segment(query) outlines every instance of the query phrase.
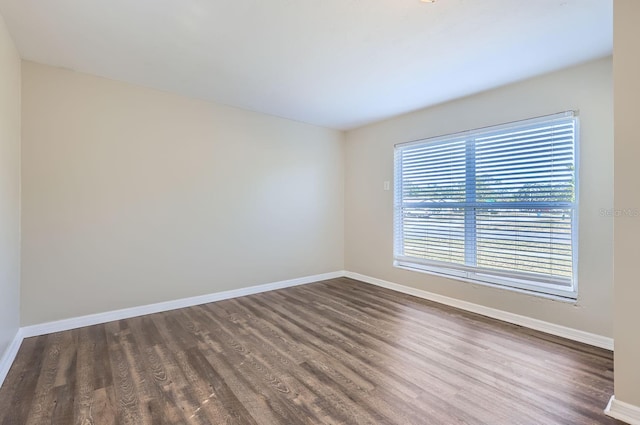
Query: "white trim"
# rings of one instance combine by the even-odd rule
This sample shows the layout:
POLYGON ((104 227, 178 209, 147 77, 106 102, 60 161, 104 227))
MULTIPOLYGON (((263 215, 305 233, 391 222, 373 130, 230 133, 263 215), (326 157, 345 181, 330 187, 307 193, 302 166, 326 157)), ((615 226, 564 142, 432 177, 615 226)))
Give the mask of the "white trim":
POLYGON ((338 271, 271 283, 215 293, 146 305, 61 320, 28 326, 21 328, 23 338, 36 336, 88 326, 145 315, 167 311, 223 300, 306 284, 345 276, 345 271, 338 271))
MULTIPOLYGON (((0 359, 0 386, 2 385, 24 338, 57 332, 150 314, 254 294, 326 280, 345 276, 357 280, 482 315, 606 349, 613 350, 613 339, 606 337, 503 311, 390 282, 345 270, 288 280, 187 298, 67 319, 23 327, 18 330, 13 340, 0 359)), ((632 425, 640 424, 640 408, 622 402, 614 401, 613 397, 607 409, 607 414, 622 420, 630 421, 632 425)))
POLYGON ((0 358, 0 387, 1 387, 13 363, 18 352, 22 342, 24 338, 21 328, 17 330, 16 334, 13 339, 0 358))
POLYGON ((613 350, 614 344, 612 338, 607 337, 571 328, 528 317, 480 305, 441 295, 371 277, 357 273, 347 271, 345 276, 351 278, 378 286, 450 306, 532 329, 584 343, 609 350, 613 350))
POLYGON ((640 425, 640 407, 624 402, 615 399, 615 396, 612 396, 607 406, 604 411, 606 415, 622 421, 626 422, 631 425, 640 425))

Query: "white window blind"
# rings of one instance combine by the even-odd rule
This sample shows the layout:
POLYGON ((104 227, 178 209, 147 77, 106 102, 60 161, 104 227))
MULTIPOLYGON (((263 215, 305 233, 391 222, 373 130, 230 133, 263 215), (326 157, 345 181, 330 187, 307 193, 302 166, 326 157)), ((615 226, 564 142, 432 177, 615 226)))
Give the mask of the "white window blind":
POLYGON ((577 119, 572 111, 550 116, 397 145, 396 150, 395 209, 395 262, 398 266, 421 269, 451 276, 572 298, 576 296, 577 224, 576 197, 577 175, 576 164, 577 119))

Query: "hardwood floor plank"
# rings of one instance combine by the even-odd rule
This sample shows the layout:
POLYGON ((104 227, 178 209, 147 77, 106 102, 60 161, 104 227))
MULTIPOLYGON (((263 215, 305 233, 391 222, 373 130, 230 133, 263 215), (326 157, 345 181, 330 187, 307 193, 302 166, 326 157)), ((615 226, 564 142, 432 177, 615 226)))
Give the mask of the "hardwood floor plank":
POLYGON ((58 333, 25 340, 0 391, 0 424, 157 425, 200 424, 296 425, 301 424, 459 424, 523 425, 620 424, 602 413, 613 390, 612 352, 603 350, 345 278, 326 281, 58 333))
POLYGON ((28 416, 25 422, 28 425, 39 425, 51 423, 56 404, 54 386, 58 369, 60 365, 61 352, 71 340, 71 332, 58 332, 60 333, 51 334, 47 341, 43 361, 28 416))
POLYGON ((94 372, 94 368, 96 364, 96 343, 93 332, 97 326, 83 328, 78 330, 76 374, 77 372, 77 384, 75 389, 74 406, 74 416, 75 420, 67 423, 74 423, 78 425, 94 425, 95 421, 93 417, 94 395, 95 389, 94 372))
POLYGON ((36 387, 44 359, 44 350, 47 344, 48 336, 41 336, 43 337, 25 339, 11 368, 0 391, 0 417, 2 425, 24 424, 29 414, 36 387))
POLYGON ((112 322, 106 325, 108 348, 109 346, 109 357, 111 361, 111 368, 113 375, 113 386, 116 402, 116 412, 117 422, 126 425, 132 425, 146 423, 151 423, 149 414, 142 406, 143 401, 139 398, 145 394, 139 394, 137 390, 137 384, 134 380, 133 370, 128 360, 125 343, 128 329, 122 327, 123 321, 119 322, 112 322))
MULTIPOLYGON (((95 425, 109 425, 122 424, 118 419, 118 409, 116 403, 116 398, 114 388, 111 386, 98 389, 94 392, 93 398, 92 415, 95 425)), ((76 423, 83 418, 76 417, 75 419, 76 423)))
POLYGON ((91 337, 95 345, 94 351, 95 355, 95 366, 93 367, 94 377, 94 388, 97 390, 103 388, 108 388, 113 386, 113 372, 111 368, 111 360, 110 358, 105 325, 97 325, 91 327, 91 337))

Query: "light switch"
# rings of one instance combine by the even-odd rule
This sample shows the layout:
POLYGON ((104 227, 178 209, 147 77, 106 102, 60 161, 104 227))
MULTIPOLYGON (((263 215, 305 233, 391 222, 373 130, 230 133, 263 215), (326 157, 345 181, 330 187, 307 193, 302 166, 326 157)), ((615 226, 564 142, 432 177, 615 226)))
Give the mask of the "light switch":
POLYGON ((383 187, 385 191, 386 191, 390 190, 390 181, 384 181, 383 187))

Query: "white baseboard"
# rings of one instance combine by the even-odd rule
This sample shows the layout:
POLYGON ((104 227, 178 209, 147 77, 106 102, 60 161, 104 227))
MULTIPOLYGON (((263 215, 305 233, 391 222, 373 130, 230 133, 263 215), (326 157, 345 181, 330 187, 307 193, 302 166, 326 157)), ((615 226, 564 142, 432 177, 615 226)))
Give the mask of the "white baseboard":
POLYGON ((616 400, 614 395, 612 396, 605 410, 605 414, 618 420, 626 422, 631 425, 640 425, 640 407, 624 402, 616 400))
POLYGON ((21 345, 23 338, 22 329, 18 329, 13 339, 0 358, 0 387, 1 387, 13 363, 21 345))
MULTIPOLYGON (((5 378, 24 338, 36 336, 140 316, 254 294, 346 276, 364 282, 482 315, 606 349, 613 350, 613 339, 508 312, 503 311, 394 283, 348 271, 332 272, 227 291, 107 312, 66 319, 23 327, 19 329, 14 339, 0 359, 0 387, 5 378)), ((610 402, 611 416, 627 414, 632 411, 636 412, 634 417, 639 418, 637 408, 622 402, 610 402)), ((637 420, 631 423, 640 425, 637 420)))
POLYGON ((315 275, 299 278, 215 293, 146 305, 118 310, 72 318, 28 326, 21 328, 22 334, 24 338, 36 336, 88 326, 150 314, 173 310, 217 301, 265 292, 273 290, 291 287, 344 276, 345 271, 338 271, 329 273, 315 275))
POLYGON ((614 347, 613 338, 606 337, 524 316, 499 310, 422 290, 386 281, 357 273, 346 271, 345 276, 351 278, 378 286, 461 309, 514 324, 584 343, 609 350, 613 350, 614 347))

